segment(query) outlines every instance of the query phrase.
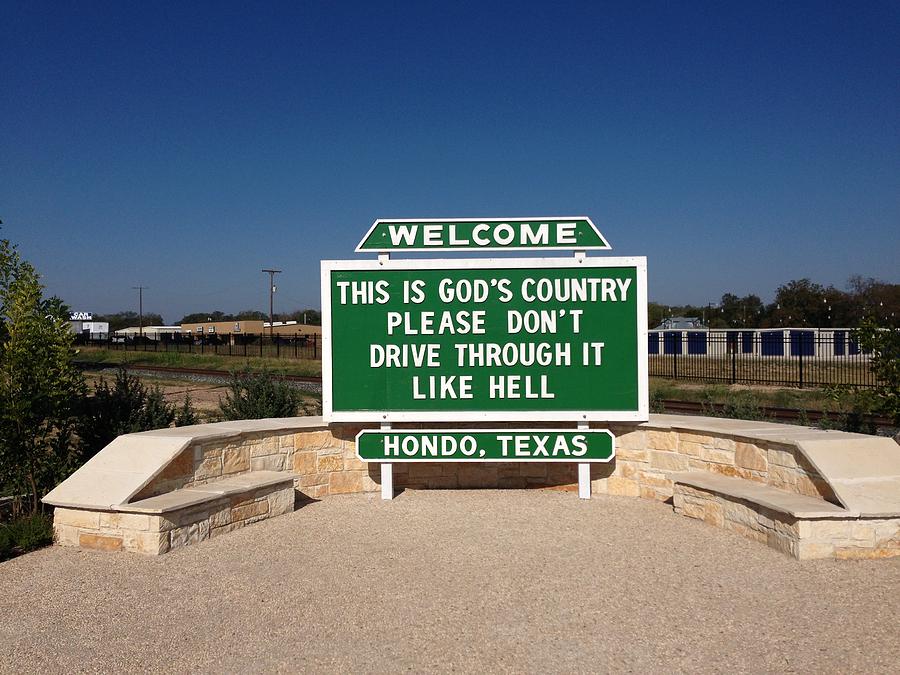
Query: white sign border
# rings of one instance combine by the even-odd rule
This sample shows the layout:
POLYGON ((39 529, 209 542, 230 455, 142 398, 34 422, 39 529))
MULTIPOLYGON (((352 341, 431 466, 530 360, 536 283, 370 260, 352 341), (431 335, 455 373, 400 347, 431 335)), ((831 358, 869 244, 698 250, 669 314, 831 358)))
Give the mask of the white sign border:
POLYGON ((339 422, 376 422, 385 423, 408 422, 524 422, 649 421, 647 313, 647 259, 643 256, 634 257, 554 258, 413 259, 365 260, 321 260, 322 336, 322 387, 323 419, 326 423, 339 422), (637 311, 638 411, 591 411, 581 410, 536 412, 530 411, 403 411, 396 412, 376 411, 333 411, 331 335, 331 295, 330 272, 335 271, 372 270, 384 269, 395 270, 540 268, 575 268, 580 267, 610 267, 635 268, 637 281, 637 311))
POLYGON ((368 463, 395 463, 399 464, 429 462, 478 462, 485 463, 534 462, 557 463, 610 463, 616 458, 616 437, 610 429, 580 429, 576 427, 564 428, 540 428, 530 429, 508 428, 499 429, 474 427, 466 429, 452 428, 436 429, 395 428, 390 430, 374 429, 363 429, 355 435, 356 456, 359 460, 368 463), (542 433, 597 434, 607 434, 611 440, 611 455, 605 459, 522 457, 496 458, 466 457, 411 458, 403 457, 391 457, 380 459, 364 459, 359 452, 360 438, 364 435, 413 434, 417 435, 444 434, 478 434, 476 433, 523 435, 529 435, 542 433))
POLYGON ((476 253, 480 251, 488 252, 507 251, 537 251, 612 250, 608 240, 588 216, 542 216, 541 217, 457 218, 426 218, 396 219, 384 218, 376 219, 357 245, 354 252, 364 253, 443 252, 463 252, 476 253), (606 246, 580 246, 576 244, 560 246, 517 246, 513 247, 499 246, 479 247, 475 246, 459 247, 436 246, 430 247, 404 247, 362 248, 377 226, 382 223, 450 223, 479 222, 492 223, 499 222, 518 223, 551 221, 558 222, 565 222, 574 220, 585 220, 601 240, 605 242, 606 246))

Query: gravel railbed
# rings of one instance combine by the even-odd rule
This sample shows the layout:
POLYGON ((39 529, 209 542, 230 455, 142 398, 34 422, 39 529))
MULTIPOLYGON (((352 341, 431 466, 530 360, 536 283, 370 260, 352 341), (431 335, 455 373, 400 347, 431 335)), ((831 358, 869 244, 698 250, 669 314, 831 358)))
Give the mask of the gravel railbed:
POLYGON ((369 494, 332 497, 219 538, 156 558, 124 553, 103 553, 53 547, 0 564, 0 671, 9 673, 93 671, 291 671, 319 672, 454 671, 601 672, 605 671, 778 672, 889 672, 900 662, 900 560, 798 562, 761 545, 674 513, 666 505, 637 499, 598 497, 583 502, 570 493, 538 491, 406 491, 391 503, 369 494))
MULTIPOLYGON (((175 380, 182 380, 187 382, 217 384, 228 384, 233 380, 230 373, 223 373, 219 375, 188 373, 181 373, 170 371, 159 371, 137 367, 128 367, 128 373, 142 378, 161 379, 170 381, 175 380)), ((309 382, 286 380, 287 384, 298 389, 313 393, 321 394, 322 390, 321 382, 309 382)), ((101 374, 114 375, 118 372, 118 368, 106 368, 98 371, 101 374)))

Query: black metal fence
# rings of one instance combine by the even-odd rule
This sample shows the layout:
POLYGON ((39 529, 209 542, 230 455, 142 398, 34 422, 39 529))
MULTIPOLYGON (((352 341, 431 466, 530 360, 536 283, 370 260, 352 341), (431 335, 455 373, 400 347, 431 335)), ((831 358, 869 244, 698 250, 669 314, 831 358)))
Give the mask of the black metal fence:
POLYGON ((316 334, 239 334, 202 335, 174 333, 161 333, 152 335, 123 337, 112 335, 99 339, 94 339, 81 335, 77 336, 76 341, 78 345, 121 351, 172 353, 190 353, 229 356, 247 357, 252 356, 260 357, 321 360, 321 336, 316 334))
POLYGON ((648 333, 649 376, 701 382, 714 382, 790 386, 803 388, 830 385, 846 385, 856 387, 872 387, 877 383, 869 367, 869 356, 861 350, 849 330, 827 329, 778 329, 774 330, 722 331, 700 331, 680 330, 652 332, 648 333))

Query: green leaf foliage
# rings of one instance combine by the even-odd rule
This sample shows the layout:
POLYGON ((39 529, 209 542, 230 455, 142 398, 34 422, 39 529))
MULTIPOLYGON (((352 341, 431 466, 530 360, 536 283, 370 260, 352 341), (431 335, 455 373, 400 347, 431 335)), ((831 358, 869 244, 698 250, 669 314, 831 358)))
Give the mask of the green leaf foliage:
POLYGON ((0 474, 5 485, 18 495, 28 495, 28 507, 32 513, 39 509, 39 499, 77 466, 79 455, 74 437, 79 401, 84 393, 84 382, 81 372, 72 364, 74 336, 69 327, 64 305, 55 298, 45 299, 38 274, 30 264, 22 260, 15 248, 6 240, 0 240, 0 474))
POLYGON ((876 379, 876 386, 873 392, 874 405, 877 410, 891 419, 894 425, 900 426, 900 328, 879 328, 874 320, 868 319, 863 321, 859 329, 853 332, 863 352, 870 354, 869 367, 876 379))
POLYGON ((189 392, 186 392, 182 404, 176 412, 175 421, 175 426, 179 427, 195 425, 200 423, 199 417, 193 406, 189 392))
POLYGON ((225 420, 255 419, 296 416, 302 397, 299 391, 283 380, 279 379, 268 371, 254 374, 248 370, 241 373, 233 373, 225 399, 220 401, 220 411, 225 420))
POLYGON ((120 435, 168 427, 172 425, 179 413, 174 405, 166 402, 163 394, 158 387, 146 387, 138 378, 128 374, 124 368, 120 368, 111 387, 105 380, 98 384, 92 396, 85 399, 79 426, 79 434, 84 445, 85 458, 92 456, 120 435))
POLYGON ((53 541, 52 518, 44 513, 37 512, 32 514, 20 517, 5 525, 0 524, 0 561, 50 545, 53 541))

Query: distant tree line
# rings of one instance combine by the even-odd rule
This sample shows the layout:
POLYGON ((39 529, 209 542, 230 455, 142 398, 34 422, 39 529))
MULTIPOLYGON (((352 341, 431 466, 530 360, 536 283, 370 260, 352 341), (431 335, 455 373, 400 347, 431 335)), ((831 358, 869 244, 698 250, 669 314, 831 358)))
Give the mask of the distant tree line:
MULTIPOLYGON (((676 316, 697 317, 710 328, 764 328, 784 326, 801 327, 859 327, 865 318, 885 327, 900 326, 900 285, 855 275, 848 280, 846 291, 822 285, 805 278, 790 281, 778 287, 773 302, 766 303, 756 294, 741 296, 731 293, 724 293, 718 302, 705 305, 666 305, 655 302, 648 303, 648 321, 651 328, 660 325, 665 318, 676 316)), ((177 324, 231 321, 268 321, 268 314, 257 310, 248 310, 232 313, 217 311, 187 313, 177 324)), ((321 325, 321 311, 307 308, 285 313, 275 313, 275 320, 321 325)), ((94 317, 96 321, 108 321, 111 331, 138 325, 138 314, 132 310, 94 317)), ((166 325, 159 313, 144 313, 143 325, 166 325)))
MULTIPOLYGON (((246 310, 233 314, 217 310, 210 312, 197 312, 186 315, 180 320, 180 324, 229 321, 247 321, 254 320, 269 321, 269 315, 263 312, 255 310, 246 310)), ((315 325, 321 325, 321 314, 319 310, 311 309, 302 309, 287 313, 275 313, 274 317, 275 321, 295 321, 315 325)))
POLYGON ((660 325, 664 319, 673 316, 698 317, 711 328, 764 328, 784 326, 799 327, 858 327, 866 320, 883 327, 895 327, 900 325, 900 285, 855 275, 849 279, 846 290, 823 286, 808 279, 793 280, 778 287, 773 303, 765 304, 758 295, 750 294, 742 297, 726 292, 718 303, 710 303, 705 306, 683 305, 666 305, 650 302, 648 308, 648 323, 651 328, 660 325))
MULTIPOLYGON (((109 330, 112 332, 125 328, 138 326, 140 322, 140 318, 138 313, 133 311, 124 311, 111 314, 99 315, 95 313, 93 320, 99 322, 105 322, 109 323, 109 330)), ((143 313, 143 326, 159 326, 166 325, 161 315, 156 313, 143 313)))
MULTIPOLYGON (((266 321, 270 320, 268 314, 255 310, 246 310, 235 313, 227 313, 218 310, 209 312, 196 312, 185 315, 176 325, 184 324, 229 321, 248 321, 253 320, 266 321)), ((94 320, 100 322, 108 322, 110 331, 114 332, 121 329, 138 326, 140 321, 139 313, 132 311, 124 311, 108 314, 94 314, 94 320)), ((302 309, 287 313, 275 313, 275 321, 295 321, 312 325, 321 325, 321 314, 319 310, 313 309, 302 309)), ((160 325, 166 325, 162 316, 157 313, 143 313, 143 326, 160 325)))

